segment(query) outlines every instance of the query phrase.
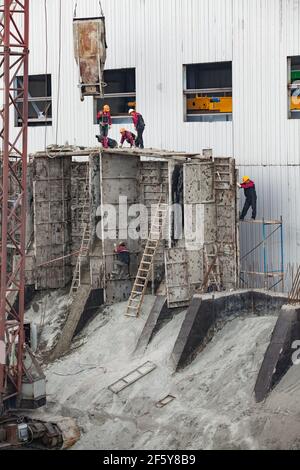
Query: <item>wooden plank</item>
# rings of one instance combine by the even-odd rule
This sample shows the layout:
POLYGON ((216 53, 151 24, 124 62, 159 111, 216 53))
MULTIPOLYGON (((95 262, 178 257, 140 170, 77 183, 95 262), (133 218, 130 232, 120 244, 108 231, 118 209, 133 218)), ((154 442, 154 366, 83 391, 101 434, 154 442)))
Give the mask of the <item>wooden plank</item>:
POLYGON ((157 366, 153 362, 149 361, 148 361, 135 369, 128 374, 112 384, 107 388, 116 394, 134 383, 140 379, 144 377, 154 370, 157 366))

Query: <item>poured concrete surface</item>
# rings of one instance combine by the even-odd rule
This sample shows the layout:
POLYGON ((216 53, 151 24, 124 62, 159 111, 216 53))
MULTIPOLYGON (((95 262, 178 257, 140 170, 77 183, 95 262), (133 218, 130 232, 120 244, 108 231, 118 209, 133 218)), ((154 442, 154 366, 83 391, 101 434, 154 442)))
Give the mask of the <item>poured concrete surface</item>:
POLYGON ((187 311, 179 333, 171 356, 174 370, 178 370, 188 364, 199 351, 203 349, 215 333, 227 320, 238 316, 259 315, 263 314, 278 315, 278 311, 286 301, 286 297, 258 290, 239 290, 231 292, 223 292, 215 294, 197 295, 193 298, 187 311))
POLYGON ((98 316, 82 332, 85 343, 71 354, 47 367, 48 412, 68 416, 76 417, 82 430, 82 437, 74 449, 257 449, 300 448, 299 393, 300 369, 290 372, 275 389, 266 403, 256 405, 253 391, 257 375, 277 319, 276 315, 265 314, 261 311, 259 316, 230 317, 193 362, 180 372, 174 373, 169 359, 186 312, 177 315, 156 334, 150 343, 145 354, 132 355, 139 337, 155 301, 155 297, 147 296, 140 319, 129 319, 125 317, 126 303, 117 304, 99 312, 98 316), (158 367, 150 374, 116 395, 109 390, 107 386, 147 361, 152 361, 158 367), (154 405, 170 393, 176 399, 160 410, 154 405), (290 429, 289 434, 283 435, 282 429, 290 429))
POLYGON ((300 310, 292 307, 286 307, 281 310, 271 338, 270 343, 265 354, 263 362, 260 369, 255 387, 255 396, 257 401, 259 402, 265 399, 270 390, 278 383, 292 365, 292 348, 294 341, 299 340, 300 338, 300 310))

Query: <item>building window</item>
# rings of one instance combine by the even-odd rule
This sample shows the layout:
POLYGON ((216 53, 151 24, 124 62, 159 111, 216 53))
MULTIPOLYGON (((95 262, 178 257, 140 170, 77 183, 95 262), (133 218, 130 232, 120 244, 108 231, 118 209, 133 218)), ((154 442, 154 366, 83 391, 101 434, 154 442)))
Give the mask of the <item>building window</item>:
POLYGON ((94 99, 94 122, 97 123, 97 112, 101 110, 104 104, 110 105, 112 118, 115 123, 120 123, 131 122, 128 112, 130 108, 135 108, 136 104, 136 88, 135 69, 133 68, 126 69, 108 70, 104 71, 104 81, 106 84, 104 91, 104 99, 94 99))
MULTIPOLYGON (((52 109, 51 86, 51 75, 30 75, 28 83, 29 96, 28 97, 29 102, 28 107, 28 126, 39 126, 52 125, 52 109)), ((15 115, 15 125, 19 127, 22 126, 22 119, 21 119, 23 103, 23 98, 17 98, 17 109, 15 115)), ((17 88, 23 87, 23 77, 16 77, 17 88)))
POLYGON ((288 58, 288 117, 291 119, 300 119, 300 56, 296 56, 288 58))
POLYGON ((184 76, 184 120, 190 122, 196 121, 200 122, 215 121, 232 121, 232 62, 219 62, 217 63, 193 64, 184 66, 183 74, 184 76))

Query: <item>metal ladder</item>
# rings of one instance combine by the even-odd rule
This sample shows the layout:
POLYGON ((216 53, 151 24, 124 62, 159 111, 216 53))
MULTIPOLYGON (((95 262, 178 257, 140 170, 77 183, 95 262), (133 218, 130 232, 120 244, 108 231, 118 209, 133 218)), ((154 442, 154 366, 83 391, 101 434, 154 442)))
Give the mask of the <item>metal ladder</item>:
POLYGON ((81 276, 81 266, 83 261, 87 256, 89 248, 91 236, 90 230, 90 226, 89 222, 85 222, 86 218, 89 218, 90 213, 89 194, 89 187, 88 183, 89 169, 87 169, 86 182, 86 189, 85 200, 81 217, 81 223, 83 231, 83 234, 80 247, 79 253, 77 258, 76 265, 74 271, 70 291, 70 296, 74 295, 77 291, 80 286, 81 276))
POLYGON ((154 260, 167 216, 168 210, 168 204, 162 202, 162 196, 161 196, 157 206, 157 208, 151 228, 150 234, 146 244, 142 258, 128 303, 126 314, 126 316, 138 318, 150 276, 154 260))
POLYGON ((215 165, 214 163, 215 171, 215 190, 227 190, 231 188, 233 182, 232 181, 232 174, 230 171, 230 159, 222 159, 222 161, 215 160, 215 165))

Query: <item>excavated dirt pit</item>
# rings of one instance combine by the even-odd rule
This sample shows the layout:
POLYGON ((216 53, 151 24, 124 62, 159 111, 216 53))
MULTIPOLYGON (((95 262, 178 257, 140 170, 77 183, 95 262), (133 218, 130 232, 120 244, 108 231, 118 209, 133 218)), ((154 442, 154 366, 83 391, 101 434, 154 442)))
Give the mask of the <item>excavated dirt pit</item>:
MULTIPOLYGON (((46 409, 37 411, 36 415, 55 414, 76 417, 83 436, 73 449, 289 449, 300 449, 300 366, 292 367, 266 401, 259 405, 255 403, 253 390, 259 369, 277 319, 277 315, 264 314, 230 319, 215 335, 202 352, 187 367, 175 374, 170 361, 170 356, 186 312, 179 313, 157 333, 143 355, 135 356, 133 352, 155 298, 147 295, 140 319, 125 318, 126 303, 117 304, 100 310, 98 316, 87 326, 76 340, 70 353, 54 363, 46 366, 48 402, 46 409), (112 393, 107 387, 145 362, 152 361, 158 367, 147 375, 117 394, 112 393), (156 403, 168 395, 172 395, 176 398, 163 408, 157 408, 156 403)), ((43 346, 52 344, 57 333, 57 320, 64 310, 66 298, 61 291, 57 298, 47 296, 40 300, 39 311, 30 310, 28 317, 38 322, 46 300, 51 302, 44 317, 44 329, 41 336, 43 346)))

